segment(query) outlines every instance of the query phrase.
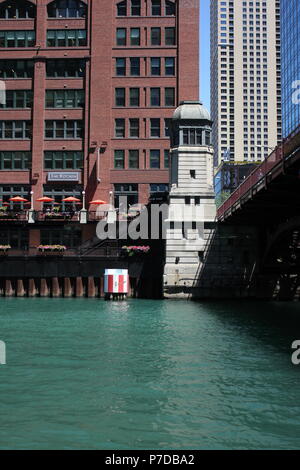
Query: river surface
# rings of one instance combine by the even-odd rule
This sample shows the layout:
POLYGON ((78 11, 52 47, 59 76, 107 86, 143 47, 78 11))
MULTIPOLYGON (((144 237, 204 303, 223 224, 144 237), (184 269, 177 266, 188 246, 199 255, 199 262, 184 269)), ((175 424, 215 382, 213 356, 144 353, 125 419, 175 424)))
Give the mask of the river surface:
POLYGON ((300 449, 300 366, 293 366, 291 360, 291 342, 300 338, 299 303, 221 302, 196 303, 184 301, 160 301, 134 300, 119 302, 83 299, 0 299, 0 339, 6 343, 7 365, 0 366, 0 449, 116 449, 121 450, 158 449, 300 449))

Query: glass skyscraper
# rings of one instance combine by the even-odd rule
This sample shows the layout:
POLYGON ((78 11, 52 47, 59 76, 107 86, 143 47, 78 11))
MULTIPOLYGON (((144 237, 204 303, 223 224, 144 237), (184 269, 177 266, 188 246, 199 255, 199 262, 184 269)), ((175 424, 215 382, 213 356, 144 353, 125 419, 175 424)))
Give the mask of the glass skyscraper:
POLYGON ((282 108, 283 130, 283 137, 287 137, 300 123, 300 4, 299 0, 281 0, 281 65, 282 69, 281 73, 282 83, 282 108))

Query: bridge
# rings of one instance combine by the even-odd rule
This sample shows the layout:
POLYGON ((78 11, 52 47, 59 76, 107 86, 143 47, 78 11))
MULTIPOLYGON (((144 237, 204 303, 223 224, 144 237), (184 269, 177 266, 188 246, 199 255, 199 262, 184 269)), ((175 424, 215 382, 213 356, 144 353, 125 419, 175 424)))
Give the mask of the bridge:
POLYGON ((246 297, 286 300, 300 300, 300 295, 300 126, 278 146, 243 182, 217 210, 217 226, 206 249, 203 265, 194 284, 194 297, 246 297))

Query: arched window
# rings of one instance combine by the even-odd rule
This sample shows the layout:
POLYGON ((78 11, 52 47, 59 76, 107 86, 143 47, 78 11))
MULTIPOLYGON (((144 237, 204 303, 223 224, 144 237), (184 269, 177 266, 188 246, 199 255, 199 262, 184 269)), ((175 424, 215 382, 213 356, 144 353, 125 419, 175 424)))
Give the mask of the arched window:
POLYGON ((10 19, 29 18, 35 18, 36 14, 36 6, 31 3, 27 1, 17 0, 9 0, 0 4, 0 18, 10 19))
POLYGON ((85 18, 87 15, 87 7, 84 3, 79 0, 56 0, 47 6, 48 11, 48 17, 55 18, 85 18))

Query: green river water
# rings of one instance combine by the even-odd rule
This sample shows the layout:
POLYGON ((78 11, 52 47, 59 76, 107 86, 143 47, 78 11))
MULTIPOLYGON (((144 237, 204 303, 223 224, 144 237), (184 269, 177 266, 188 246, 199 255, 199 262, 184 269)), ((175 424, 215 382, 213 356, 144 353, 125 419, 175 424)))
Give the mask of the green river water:
POLYGON ((0 366, 0 449, 158 449, 300 449, 300 366, 294 366, 291 361, 291 343, 300 338, 299 303, 227 302, 196 303, 183 301, 161 301, 133 300, 121 302, 81 299, 0 299, 0 339, 6 343, 7 364, 0 366))

